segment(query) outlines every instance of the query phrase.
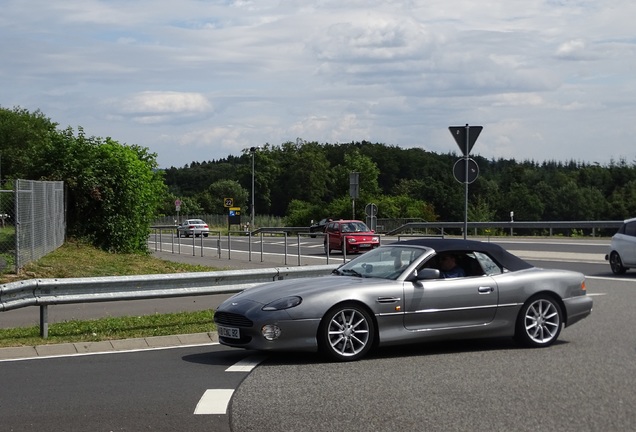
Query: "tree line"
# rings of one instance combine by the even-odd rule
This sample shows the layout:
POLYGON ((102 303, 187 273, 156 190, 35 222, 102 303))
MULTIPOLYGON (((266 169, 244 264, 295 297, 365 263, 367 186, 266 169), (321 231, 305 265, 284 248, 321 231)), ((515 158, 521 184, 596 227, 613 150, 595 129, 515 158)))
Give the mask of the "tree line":
MULTIPOLYGON (((368 203, 376 203, 379 218, 416 218, 428 221, 459 221, 464 219, 465 203, 464 184, 454 179, 453 166, 460 156, 454 153, 438 154, 419 148, 406 148, 364 141, 351 143, 323 144, 298 140, 280 145, 265 145, 254 152, 246 148, 241 155, 204 162, 195 162, 180 168, 172 167, 165 170, 165 180, 171 199, 180 198, 186 207, 181 210, 192 213, 224 213, 223 197, 231 197, 249 215, 252 174, 252 157, 254 161, 255 208, 257 213, 285 217, 289 226, 305 226, 309 221, 329 217, 352 217, 354 211, 350 194, 350 173, 359 172, 359 194, 354 217, 364 219, 364 206, 368 203)), ((480 156, 472 156, 479 168, 479 176, 469 187, 468 215, 470 221, 508 221, 513 211, 515 220, 531 221, 618 220, 636 216, 636 164, 622 159, 603 165, 572 160, 565 162, 550 160, 540 162, 529 160, 520 162, 508 159, 487 159, 480 156)), ((169 204, 164 210, 168 215, 172 211, 169 204)))

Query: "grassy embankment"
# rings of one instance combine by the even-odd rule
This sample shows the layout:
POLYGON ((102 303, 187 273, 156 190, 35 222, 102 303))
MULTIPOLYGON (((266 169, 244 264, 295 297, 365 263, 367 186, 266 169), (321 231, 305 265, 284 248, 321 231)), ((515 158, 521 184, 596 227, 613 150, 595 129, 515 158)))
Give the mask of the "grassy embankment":
MULTIPOLYGON (((158 314, 146 316, 112 317, 86 321, 71 321, 49 324, 49 339, 42 339, 39 335, 39 326, 8 329, 0 329, 0 347, 23 346, 69 342, 98 341, 153 336, 207 332, 215 329, 212 320, 213 311, 208 310, 199 312, 188 312, 169 314, 158 314)), ((18 275, 0 275, 0 284, 22 279, 84 277, 123 275, 176 273, 181 272, 212 271, 216 268, 182 264, 161 260, 148 256, 129 254, 111 254, 77 242, 68 241, 65 245, 38 261, 30 264, 18 275)))

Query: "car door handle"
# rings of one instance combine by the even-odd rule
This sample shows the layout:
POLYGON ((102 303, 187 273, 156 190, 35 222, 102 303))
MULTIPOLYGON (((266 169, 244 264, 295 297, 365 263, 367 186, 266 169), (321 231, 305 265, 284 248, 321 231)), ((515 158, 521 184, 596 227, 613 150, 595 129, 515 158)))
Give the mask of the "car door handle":
POLYGON ((478 288, 478 292, 481 294, 488 294, 494 292, 494 288, 493 287, 485 286, 481 286, 478 288))

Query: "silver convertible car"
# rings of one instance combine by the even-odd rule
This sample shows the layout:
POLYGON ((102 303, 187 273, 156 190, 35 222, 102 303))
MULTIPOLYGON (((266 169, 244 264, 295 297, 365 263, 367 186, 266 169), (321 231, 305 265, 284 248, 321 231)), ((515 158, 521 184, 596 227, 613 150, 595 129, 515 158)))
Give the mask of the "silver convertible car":
POLYGON ((374 347, 439 340, 511 336, 523 345, 530 347, 547 347, 556 341, 563 327, 570 326, 591 314, 593 301, 586 293, 585 276, 577 272, 536 268, 495 244, 466 240, 422 238, 389 244, 370 251, 340 266, 329 276, 278 281, 247 289, 223 302, 215 312, 214 319, 221 343, 230 346, 259 350, 320 351, 333 360, 348 361, 360 359, 374 347))

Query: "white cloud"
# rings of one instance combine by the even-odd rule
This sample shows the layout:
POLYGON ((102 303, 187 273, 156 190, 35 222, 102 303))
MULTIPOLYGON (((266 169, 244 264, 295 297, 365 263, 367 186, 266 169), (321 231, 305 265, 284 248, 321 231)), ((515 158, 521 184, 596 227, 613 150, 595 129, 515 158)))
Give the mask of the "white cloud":
POLYGON ((134 95, 123 101, 122 106, 122 111, 128 113, 185 113, 207 111, 210 107, 210 103, 203 95, 195 93, 166 92, 150 91, 146 91, 134 95))
POLYGON ((636 13, 636 3, 625 0, 540 1, 394 0, 249 1, 147 0, 120 3, 101 0, 72 0, 64 2, 6 0, 0 18, 1 106, 39 109, 61 125, 82 126, 87 133, 145 146, 157 153, 161 166, 181 166, 195 160, 209 160, 239 154, 244 148, 265 143, 276 145, 298 138, 319 142, 378 141, 391 145, 416 146, 439 152, 457 151, 447 126, 468 123, 485 127, 473 151, 489 158, 576 160, 605 162, 623 157, 636 160, 636 151, 629 138, 634 136, 636 37, 632 18, 636 13))

